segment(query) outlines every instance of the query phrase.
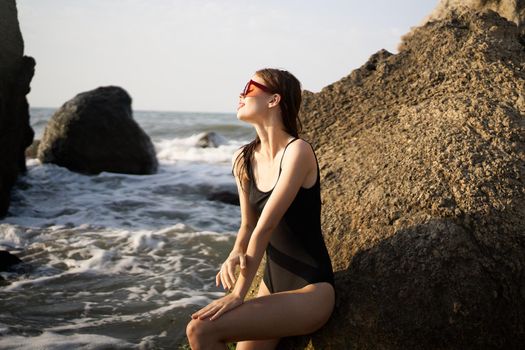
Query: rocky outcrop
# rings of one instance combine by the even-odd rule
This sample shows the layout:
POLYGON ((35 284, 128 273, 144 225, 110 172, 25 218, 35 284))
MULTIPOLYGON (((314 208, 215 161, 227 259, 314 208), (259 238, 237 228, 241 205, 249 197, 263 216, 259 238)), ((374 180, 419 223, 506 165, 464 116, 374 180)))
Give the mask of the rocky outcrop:
POLYGON ((204 148, 215 148, 219 146, 227 143, 227 141, 225 137, 215 132, 206 132, 200 137, 199 138, 197 142, 197 147, 204 148))
POLYGON ((127 92, 120 87, 108 86, 78 94, 54 113, 46 127, 38 148, 38 159, 44 163, 53 163, 67 168, 72 171, 89 174, 96 174, 103 171, 120 173, 139 174, 151 174, 157 171, 158 163, 154 147, 149 137, 141 128, 132 117, 131 99, 127 92))
POLYGON ((492 11, 482 12, 466 11, 449 13, 414 30, 407 36, 398 55, 380 51, 358 70, 315 94, 305 91, 302 112, 305 135, 316 147, 322 176, 323 228, 335 271, 338 296, 335 314, 323 329, 309 336, 285 338, 278 347, 283 349, 519 349, 525 342, 525 44, 516 25, 492 11))
POLYGON ((216 192, 212 192, 207 195, 207 200, 216 201, 222 202, 228 204, 240 206, 239 196, 237 192, 225 191, 218 191, 216 192))
POLYGON ((26 148, 25 153, 26 158, 37 158, 38 147, 41 140, 35 139, 30 146, 26 148))
POLYGON ((0 218, 6 215, 9 205, 11 189, 15 182, 18 175, 26 171, 24 150, 27 146, 31 145, 34 134, 29 122, 29 110, 26 95, 30 90, 30 83, 33 76, 35 63, 34 58, 23 56, 24 46, 18 22, 16 4, 14 0, 0 1, 0 52, 0 165, 0 218))
POLYGON ((426 18, 425 18, 423 23, 430 21, 439 20, 450 16, 451 12, 456 11, 463 12, 471 10, 481 11, 490 10, 497 12, 501 16, 509 20, 514 22, 521 27, 525 24, 525 0, 441 0, 433 12, 426 18))

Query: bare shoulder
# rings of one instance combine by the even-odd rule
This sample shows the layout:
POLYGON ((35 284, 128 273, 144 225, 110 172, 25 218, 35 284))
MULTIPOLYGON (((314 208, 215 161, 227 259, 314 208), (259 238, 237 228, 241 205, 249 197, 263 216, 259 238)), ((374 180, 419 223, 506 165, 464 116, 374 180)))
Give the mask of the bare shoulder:
POLYGON ((293 153, 297 156, 313 156, 313 150, 311 145, 306 141, 300 138, 296 140, 289 144, 287 153, 288 152, 293 153))
POLYGON ((314 152, 312 146, 306 141, 302 139, 298 139, 289 144, 287 149, 283 158, 283 164, 288 163, 302 163, 308 165, 308 167, 315 167, 316 163, 314 152))

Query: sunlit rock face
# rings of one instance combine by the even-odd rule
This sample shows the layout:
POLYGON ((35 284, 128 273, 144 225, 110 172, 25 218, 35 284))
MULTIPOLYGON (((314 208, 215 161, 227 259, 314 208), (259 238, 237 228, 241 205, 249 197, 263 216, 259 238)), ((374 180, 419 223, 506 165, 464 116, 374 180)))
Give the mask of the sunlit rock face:
POLYGON ((525 23, 525 0, 441 0, 435 9, 425 20, 425 21, 442 19, 449 15, 451 11, 458 11, 462 12, 470 10, 475 10, 479 11, 490 10, 497 12, 501 16, 521 26, 525 23))
POLYGON ((315 94, 305 91, 301 114, 307 138, 315 145, 320 165, 323 208, 323 230, 335 271, 337 295, 336 308, 332 318, 320 331, 306 337, 287 338, 281 342, 280 349, 519 349, 525 342, 523 315, 525 303, 525 42, 516 24, 492 11, 451 11, 415 29, 405 38, 398 55, 381 50, 360 68, 315 94))

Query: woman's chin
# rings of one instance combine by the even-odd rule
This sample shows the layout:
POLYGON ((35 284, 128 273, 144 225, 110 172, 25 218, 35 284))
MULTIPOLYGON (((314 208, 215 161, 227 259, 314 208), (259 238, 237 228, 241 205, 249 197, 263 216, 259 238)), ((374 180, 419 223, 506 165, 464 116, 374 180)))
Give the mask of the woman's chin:
POLYGON ((237 111, 237 119, 244 122, 252 124, 254 124, 258 117, 255 115, 251 113, 247 113, 243 111, 242 112, 242 108, 237 111))
POLYGON ((237 119, 241 121, 245 121, 244 122, 248 121, 245 115, 244 115, 239 111, 237 114, 237 119))

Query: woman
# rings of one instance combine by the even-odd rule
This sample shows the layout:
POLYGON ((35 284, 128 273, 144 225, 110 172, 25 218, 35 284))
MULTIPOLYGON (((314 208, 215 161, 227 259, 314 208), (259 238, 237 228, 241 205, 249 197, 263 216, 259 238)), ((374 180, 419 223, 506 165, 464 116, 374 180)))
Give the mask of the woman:
POLYGON ((216 276, 216 286, 222 285, 231 292, 193 314, 186 331, 192 349, 224 349, 227 342, 237 342, 237 350, 258 349, 274 349, 281 337, 308 334, 317 330, 325 324, 332 314, 335 302, 335 293, 332 267, 321 232, 320 221, 320 191, 319 168, 312 146, 298 137, 299 120, 298 115, 301 102, 301 86, 299 81, 287 71, 276 69, 263 69, 256 72, 241 94, 237 112, 238 119, 253 124, 257 134, 256 139, 235 152, 232 161, 232 166, 238 188, 241 206, 241 225, 232 251, 216 276), (267 255, 267 265, 256 298, 244 301, 266 249, 267 255), (241 267, 237 281, 234 274, 237 263, 241 267))

